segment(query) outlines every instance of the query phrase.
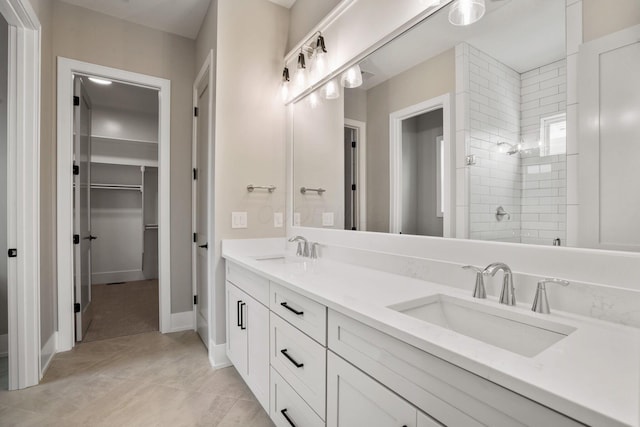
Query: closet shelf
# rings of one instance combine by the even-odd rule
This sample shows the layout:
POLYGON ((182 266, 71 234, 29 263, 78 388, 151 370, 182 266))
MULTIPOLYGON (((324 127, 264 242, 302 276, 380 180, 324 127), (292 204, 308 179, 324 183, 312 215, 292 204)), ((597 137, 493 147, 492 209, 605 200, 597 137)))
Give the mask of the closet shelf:
POLYGON ((156 224, 146 224, 145 226, 145 230, 158 230, 158 225, 156 224))
POLYGON ((121 190, 138 191, 142 192, 142 185, 117 184, 111 184, 91 183, 91 189, 110 190, 121 190))
POLYGON ((126 144, 149 144, 157 146, 158 142, 157 141, 143 140, 123 138, 95 135, 90 136, 94 141, 97 140, 103 142, 125 143, 126 144))

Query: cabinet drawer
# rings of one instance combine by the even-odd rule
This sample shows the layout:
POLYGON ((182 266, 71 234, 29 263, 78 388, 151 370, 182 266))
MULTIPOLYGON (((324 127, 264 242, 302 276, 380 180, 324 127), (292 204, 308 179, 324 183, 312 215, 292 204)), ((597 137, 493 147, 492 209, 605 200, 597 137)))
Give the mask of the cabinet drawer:
POLYGON ((271 364, 322 419, 325 417, 325 402, 326 384, 325 380, 326 364, 326 349, 322 346, 295 328, 275 314, 271 313, 271 364))
POLYGON ((230 282, 264 305, 268 307, 269 295, 269 281, 265 278, 233 263, 226 260, 226 280, 230 282))
POLYGON ((509 427, 533 425, 564 426, 575 426, 582 425, 574 420, 498 385, 368 326, 331 310, 328 316, 328 340, 330 349, 355 365, 445 425, 454 426, 475 426, 484 425, 509 427))
POLYGON ((275 425, 279 427, 324 427, 324 422, 318 416, 278 373, 272 367, 271 372, 271 418, 275 425))
POLYGON ((326 346, 326 307, 308 298, 275 283, 271 282, 271 291, 270 306, 271 310, 290 323, 321 344, 326 346))

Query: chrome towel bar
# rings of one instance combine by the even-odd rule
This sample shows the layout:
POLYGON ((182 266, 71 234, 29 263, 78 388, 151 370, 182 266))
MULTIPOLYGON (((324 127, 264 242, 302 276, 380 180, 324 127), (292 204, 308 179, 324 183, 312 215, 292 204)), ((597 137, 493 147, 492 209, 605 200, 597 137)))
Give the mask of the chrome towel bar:
POLYGON ((319 195, 322 195, 326 190, 322 188, 312 188, 302 187, 301 186, 300 191, 302 194, 306 194, 308 192, 315 192, 319 195))
POLYGON ((273 193, 276 189, 277 187, 273 185, 261 186, 256 186, 252 184, 248 184, 250 185, 247 185, 247 190, 248 192, 252 192, 257 189, 261 189, 268 190, 269 193, 273 193))

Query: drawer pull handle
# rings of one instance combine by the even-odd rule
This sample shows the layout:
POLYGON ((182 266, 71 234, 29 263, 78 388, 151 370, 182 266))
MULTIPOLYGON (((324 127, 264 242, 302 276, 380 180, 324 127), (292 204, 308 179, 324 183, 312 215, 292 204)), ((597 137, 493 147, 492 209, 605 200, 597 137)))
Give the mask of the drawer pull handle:
POLYGON ((287 349, 283 349, 280 351, 294 366, 295 364, 296 368, 300 368, 304 366, 304 364, 303 363, 299 363, 295 360, 287 353, 287 349))
POLYGON ((245 324, 244 314, 244 310, 243 310, 246 305, 246 303, 242 302, 240 304, 241 323, 240 327, 242 331, 243 330, 247 329, 246 325, 245 324))
POLYGON ((280 411, 286 420, 287 420, 291 427, 296 427, 296 425, 287 414, 287 410, 286 408, 280 411))
POLYGON ((305 313, 302 311, 298 311, 290 307, 287 303, 288 302, 282 302, 280 305, 297 315, 300 316, 301 316, 305 313))

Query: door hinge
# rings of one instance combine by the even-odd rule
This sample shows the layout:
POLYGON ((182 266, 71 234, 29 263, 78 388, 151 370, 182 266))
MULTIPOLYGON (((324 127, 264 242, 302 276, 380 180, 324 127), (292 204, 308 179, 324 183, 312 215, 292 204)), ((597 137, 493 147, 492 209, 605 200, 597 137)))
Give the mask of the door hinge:
POLYGON ((193 243, 196 243, 197 241, 197 233, 194 232, 193 235, 193 243))
POLYGON ((197 169, 195 168, 193 168, 193 180, 197 180, 197 169))
POLYGON ((80 104, 80 100, 79 96, 73 96, 73 105, 75 106, 79 106, 80 104))
POLYGON ((79 165, 75 165, 74 163, 73 168, 73 175, 79 175, 80 173, 80 169, 79 165))
POLYGON ((194 295, 193 302, 194 300, 193 304, 196 305, 198 304, 198 296, 196 295, 194 295))
POLYGON ((78 234, 74 234, 73 237, 73 243, 75 244, 79 244, 80 242, 80 235, 78 234))
POLYGON ((199 110, 198 107, 194 107, 194 117, 198 117, 199 110))
POLYGON ((74 313, 79 313, 81 311, 81 307, 80 303, 74 303, 74 313))
POLYGON ((352 184, 351 187, 352 191, 356 191, 356 184, 352 184))
POLYGON ((351 148, 356 148, 356 141, 352 141, 351 146, 353 147, 351 148))
POLYGON ((8 257, 11 258, 16 258, 17 256, 17 249, 13 248, 12 249, 8 249, 8 257))

